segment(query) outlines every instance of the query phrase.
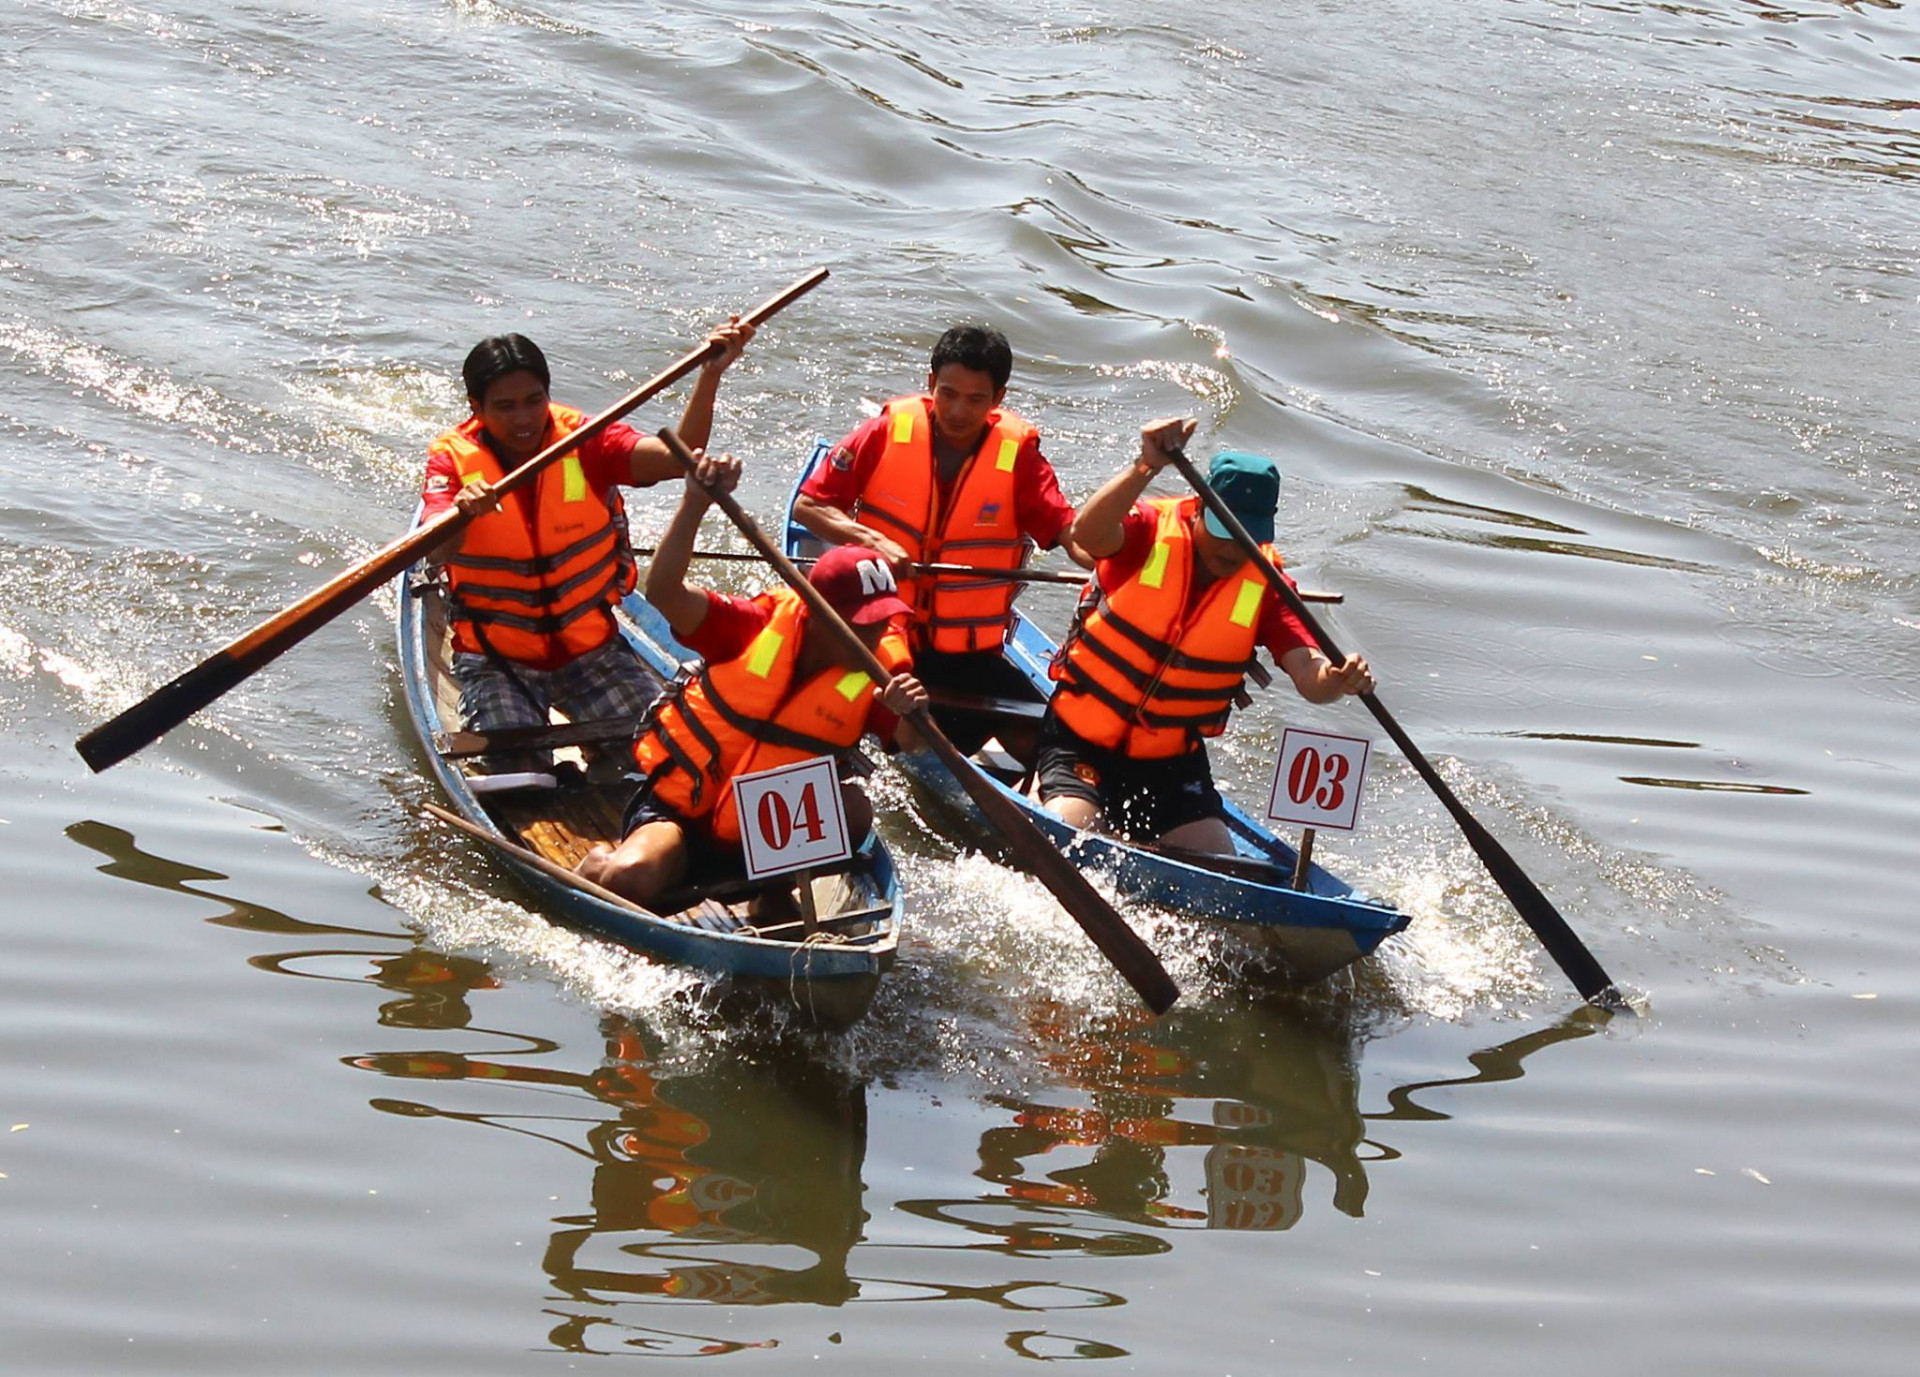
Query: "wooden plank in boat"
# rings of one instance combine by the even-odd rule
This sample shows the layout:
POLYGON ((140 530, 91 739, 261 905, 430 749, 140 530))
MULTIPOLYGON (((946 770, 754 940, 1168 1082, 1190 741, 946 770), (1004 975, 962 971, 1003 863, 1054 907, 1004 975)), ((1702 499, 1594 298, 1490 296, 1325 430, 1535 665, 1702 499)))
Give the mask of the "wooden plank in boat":
POLYGON ((632 739, 636 727, 635 718, 625 717, 572 722, 556 722, 543 727, 503 728, 486 732, 458 731, 436 733, 435 748, 443 758, 454 759, 468 758, 492 752, 508 753, 632 739))
POLYGON ((960 690, 928 687, 930 705, 937 709, 996 717, 1038 720, 1044 716, 1047 706, 1044 702, 991 695, 968 693, 960 690))
MULTIPOLYGON (((892 905, 883 903, 851 912, 822 917, 818 919, 818 926, 822 929, 829 930, 882 919, 892 911, 892 905)), ((760 928, 746 927, 741 930, 747 934, 765 938, 794 936, 804 928, 804 921, 794 920, 760 928)))
POLYGON ((488 801, 489 812, 510 835, 517 835, 525 845, 558 864, 574 869, 595 843, 617 844, 621 838, 624 804, 617 791, 600 788, 536 790, 491 796, 488 801))
POLYGON ((1159 855, 1203 869, 1280 888, 1292 888, 1292 869, 1273 862, 1237 853, 1215 853, 1151 844, 1134 843, 1135 849, 1159 855))
MULTIPOLYGON (((795 877, 789 873, 754 880, 741 876, 706 885, 685 886, 667 892, 661 899, 662 906, 691 904, 697 896, 710 896, 730 902, 750 898, 763 892, 791 886, 795 877)), ((816 878, 842 874, 852 868, 860 858, 856 855, 828 865, 815 868, 811 872, 816 878)), ((823 911, 830 911, 845 899, 820 905, 823 911)))

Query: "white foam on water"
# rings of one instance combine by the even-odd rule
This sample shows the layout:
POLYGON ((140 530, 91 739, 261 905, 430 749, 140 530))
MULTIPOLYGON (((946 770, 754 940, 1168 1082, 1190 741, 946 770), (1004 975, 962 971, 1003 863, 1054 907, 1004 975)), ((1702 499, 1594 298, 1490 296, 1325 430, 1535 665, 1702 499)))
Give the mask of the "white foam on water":
POLYGON ((478 956, 507 979, 549 981, 586 1006, 639 1019, 660 1036, 668 1057, 683 1060, 780 1024, 777 1015, 762 1021, 723 1016, 714 1006, 721 985, 701 971, 651 960, 623 946, 595 939, 550 922, 535 911, 453 877, 429 876, 399 865, 369 866, 311 846, 316 856, 376 879, 381 897, 405 913, 425 941, 441 950, 478 956))
POLYGON ((23 677, 31 672, 33 645, 28 638, 0 623, 0 667, 17 677, 23 677))
POLYGON ((1477 858, 1464 845, 1442 853, 1404 854, 1381 884, 1411 919, 1410 927, 1381 947, 1373 958, 1396 996, 1412 1011, 1440 1020, 1454 1021, 1480 1009, 1497 1011, 1510 1004, 1535 1002, 1548 994, 1536 956, 1538 948, 1519 918, 1496 907, 1505 901, 1497 890, 1489 891, 1477 858))
POLYGON ((451 8, 455 13, 468 18, 505 25, 523 27, 566 35, 589 36, 592 30, 565 23, 530 10, 524 10, 501 3, 497 0, 453 0, 451 8))
POLYGON ((86 666, 66 655, 46 648, 40 652, 40 667, 67 686, 90 698, 98 695, 106 681, 102 673, 86 666))
POLYGON ((208 388, 182 385, 160 371, 135 364, 102 346, 17 317, 0 322, 0 344, 46 375, 74 387, 95 391, 129 413, 171 425, 185 427, 205 436, 227 436, 239 429, 240 413, 217 392, 208 388))

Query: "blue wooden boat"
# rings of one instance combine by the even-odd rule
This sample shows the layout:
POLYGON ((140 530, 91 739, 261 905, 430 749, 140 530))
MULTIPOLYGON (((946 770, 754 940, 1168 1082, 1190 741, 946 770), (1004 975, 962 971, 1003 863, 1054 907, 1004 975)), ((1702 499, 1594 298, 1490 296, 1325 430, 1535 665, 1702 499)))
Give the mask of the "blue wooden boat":
MULTIPOLYGON (((607 901, 567 884, 502 847, 492 850, 555 922, 665 961, 692 966, 724 978, 727 990, 755 991, 770 1001, 791 1005, 804 1020, 822 1027, 844 1027, 860 1017, 896 956, 899 924, 898 888, 892 856, 874 835, 838 873, 814 873, 809 882, 820 925, 811 939, 805 937, 798 922, 767 926, 764 934, 750 922, 746 904, 765 885, 752 886, 741 877, 690 877, 691 887, 665 897, 658 913, 607 901)), ((400 583, 398 640, 407 705, 432 773, 456 814, 495 837, 570 870, 595 842, 617 843, 634 780, 627 774, 633 723, 554 723, 537 741, 514 744, 554 750, 564 761, 584 744, 603 748, 578 774, 564 770, 558 787, 488 791, 472 765, 483 739, 458 730, 458 690, 450 675, 450 637, 444 588, 415 568, 400 583)), ((656 609, 635 595, 621 605, 622 630, 644 661, 667 680, 694 655, 676 642, 656 609)), ((779 877, 790 891, 794 877, 779 877)))
MULTIPOLYGON (((1233 965, 1286 985, 1308 985, 1372 953, 1387 937, 1404 929, 1411 920, 1389 904, 1366 896, 1315 863, 1308 866, 1300 888, 1293 887, 1299 852, 1229 799, 1227 820, 1236 850, 1230 858, 1166 852, 1107 835, 1078 832, 1034 801, 1026 792, 1033 742, 1054 684, 1047 673, 1056 645, 1016 608, 1004 653, 1031 691, 1020 700, 948 692, 933 694, 934 717, 944 726, 991 724, 994 737, 972 758, 1055 844, 1090 871, 1110 875, 1119 896, 1220 924, 1233 934, 1233 965)), ((925 799, 969 841, 991 848, 994 836, 987 820, 932 751, 901 752, 891 757, 925 799)), ((786 547, 796 557, 818 556, 823 546, 792 519, 790 498, 786 547)), ((824 457, 829 445, 820 440, 802 471, 803 479, 824 457)))

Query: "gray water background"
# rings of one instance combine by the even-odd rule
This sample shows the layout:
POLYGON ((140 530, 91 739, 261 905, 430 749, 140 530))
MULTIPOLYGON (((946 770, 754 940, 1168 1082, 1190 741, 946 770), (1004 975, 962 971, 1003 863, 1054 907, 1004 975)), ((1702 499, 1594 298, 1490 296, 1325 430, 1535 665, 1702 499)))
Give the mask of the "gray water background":
MULTIPOLYGON (((570 1371, 589 1355, 713 1358, 742 1370, 891 1371, 1071 1358, 1139 1372, 1906 1373, 1919 1335, 1915 1067, 1919 453, 1912 396, 1920 333, 1920 21, 1896 3, 1060 4, 183 4, 0 2, 0 936, 0 1369, 12 1374, 570 1371), (561 399, 594 411, 815 263, 833 279, 770 326, 726 383, 715 439, 748 459, 748 505, 771 518, 807 445, 920 379, 930 338, 954 318, 993 318, 1016 344, 1013 404, 1041 425, 1070 497, 1091 493, 1154 414, 1198 414, 1205 442, 1272 452, 1286 471, 1280 541, 1302 579, 1346 594, 1334 625, 1378 667, 1382 698, 1648 1012, 1609 1022, 1584 1013, 1418 780, 1382 741, 1359 833, 1321 839, 1328 864, 1416 914, 1414 929, 1350 978, 1302 998, 1259 998, 1205 959, 1212 937, 1176 918, 1132 911, 1189 990, 1176 1012, 1151 1024, 1037 887, 944 842, 891 777, 877 781, 914 915, 901 962, 866 1025, 827 1042, 707 1011, 701 983, 546 927, 477 852, 416 816, 427 789, 404 721, 386 598, 374 599, 130 763, 89 777, 72 738, 393 537, 409 516, 426 441, 462 414, 457 363, 480 334, 519 328, 548 349, 561 399)), ((1223 781, 1256 799, 1285 722, 1372 735, 1364 713, 1267 696, 1217 753, 1223 781)), ((642 538, 664 524, 672 492, 632 501, 642 538)), ((1025 605, 1057 632, 1071 602, 1038 588, 1025 605)))

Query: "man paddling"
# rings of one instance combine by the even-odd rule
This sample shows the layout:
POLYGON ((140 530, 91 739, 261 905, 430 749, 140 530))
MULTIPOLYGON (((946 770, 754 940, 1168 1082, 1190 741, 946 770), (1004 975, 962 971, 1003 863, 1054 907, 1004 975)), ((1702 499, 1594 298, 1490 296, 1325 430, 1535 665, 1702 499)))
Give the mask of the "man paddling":
MULTIPOLYGON (((1141 501, 1148 484, 1195 432, 1192 418, 1163 418, 1142 427, 1140 455, 1083 505, 1070 537, 1097 561, 1089 602, 1057 656, 1051 674, 1059 682, 1045 718, 1036 768, 1041 804, 1077 828, 1101 826, 1137 841, 1221 854, 1234 850, 1221 798, 1213 782, 1205 738, 1220 735, 1258 647, 1264 647, 1306 700, 1320 704, 1374 689, 1367 661, 1355 654, 1334 665, 1196 496, 1141 501)), ((1272 546, 1280 476, 1271 459, 1225 450, 1212 463, 1208 480, 1278 569, 1281 559, 1272 546)))
MULTIPOLYGON (((926 691, 914 677, 896 672, 882 690, 826 630, 813 626, 801 596, 782 586, 751 599, 690 587, 685 580, 700 522, 711 502, 708 487, 730 492, 739 480, 739 460, 702 455, 648 570, 645 595, 664 615, 676 638, 705 658, 704 666, 672 687, 634 744, 634 756, 646 778, 628 809, 619 847, 595 846, 578 867, 580 875, 645 906, 692 873, 702 877, 739 868, 740 832, 732 780, 742 774, 849 749, 869 730, 885 739, 905 715, 926 702, 926 691)), ((885 642, 889 620, 908 612, 887 562, 873 551, 849 546, 830 551, 814 564, 808 579, 890 670, 900 661, 885 642)), ((860 788, 841 785, 849 833, 856 845, 872 827, 873 809, 860 788)))
MULTIPOLYGON (((1045 550, 1060 542, 1074 516, 1040 447, 1038 428, 1002 405, 1013 365, 1006 336, 988 325, 959 325, 945 331, 932 350, 925 393, 895 398, 833 448, 803 483, 793 506, 795 520, 824 541, 876 550, 890 562, 913 609, 908 641, 915 673, 930 686, 1012 697, 1030 696, 1025 677, 1002 656, 1017 583, 962 575, 912 575, 912 563, 956 563, 1009 571, 1021 567, 1029 545, 1045 550)), ((960 730, 948 733, 964 751, 985 739, 960 730)))
MULTIPOLYGON (((636 572, 618 485, 647 486, 680 473, 679 467, 660 441, 617 421, 541 472, 533 484, 499 501, 487 489, 503 475, 582 425, 583 414, 550 400, 551 372, 541 349, 524 335, 510 334, 480 340, 462 365, 472 416, 430 447, 423 492, 423 515, 429 518, 455 501, 477 515, 454 545, 440 550, 451 586, 454 645, 452 672, 461 689, 461 713, 470 732, 546 725, 550 706, 578 722, 641 716, 660 684, 618 632, 611 608, 635 586, 636 572)), ((719 379, 752 337, 755 327, 734 317, 709 335, 723 349, 701 368, 680 420, 680 432, 696 447, 708 440, 719 379)), ((485 762, 492 771, 533 771, 523 782, 552 785, 545 756, 495 757, 485 762)))

